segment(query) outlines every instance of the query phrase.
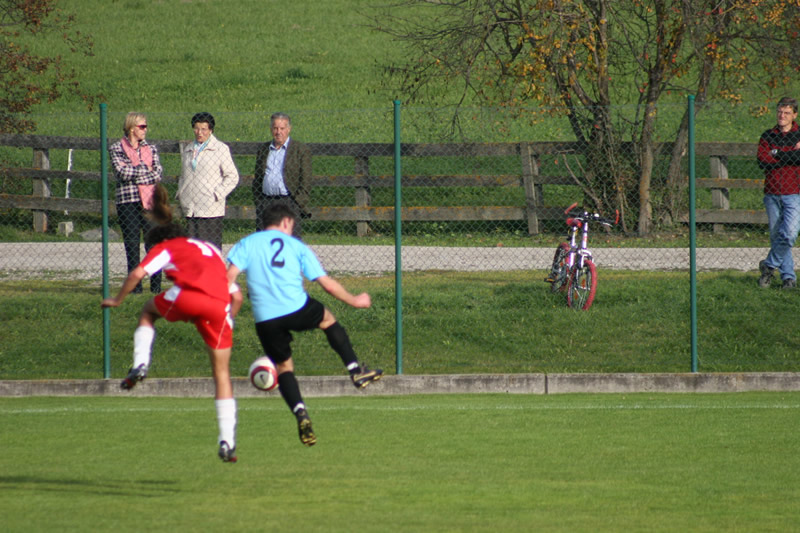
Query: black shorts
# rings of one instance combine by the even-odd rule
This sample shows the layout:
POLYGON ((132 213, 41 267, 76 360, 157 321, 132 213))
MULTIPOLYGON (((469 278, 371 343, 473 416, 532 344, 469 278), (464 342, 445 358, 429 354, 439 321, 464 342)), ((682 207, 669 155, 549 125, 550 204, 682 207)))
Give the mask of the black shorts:
POLYGON ((324 317, 324 306, 318 301, 310 297, 305 305, 296 312, 272 319, 256 323, 256 332, 266 355, 270 357, 276 365, 286 361, 292 356, 291 343, 293 339, 291 331, 304 331, 318 328, 324 317))

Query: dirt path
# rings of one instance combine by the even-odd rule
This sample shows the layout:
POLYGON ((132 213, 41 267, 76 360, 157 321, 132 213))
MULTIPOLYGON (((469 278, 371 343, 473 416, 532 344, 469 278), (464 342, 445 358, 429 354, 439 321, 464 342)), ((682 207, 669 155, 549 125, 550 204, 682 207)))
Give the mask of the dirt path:
MULTIPOLYGON (((0 279, 102 279, 102 243, 0 243, 0 279)), ((553 248, 510 248, 430 247, 404 246, 401 260, 403 271, 439 270, 472 271, 543 270, 550 268, 553 255, 553 248)), ((395 267, 395 250, 393 246, 321 245, 312 247, 329 272, 360 274, 393 272, 395 267)), ((598 248, 593 250, 595 262, 599 269, 648 270, 689 270, 689 249, 640 248, 598 248)), ((759 261, 766 256, 767 248, 704 248, 697 251, 696 262, 698 271, 721 270, 730 269, 744 271, 756 270, 759 261)), ((112 278, 123 277, 126 272, 125 255, 122 243, 110 243, 109 248, 109 267, 112 278)), ((796 252, 795 261, 800 265, 800 253, 796 252)), ((227 252, 230 246, 225 246, 223 252, 227 252)))

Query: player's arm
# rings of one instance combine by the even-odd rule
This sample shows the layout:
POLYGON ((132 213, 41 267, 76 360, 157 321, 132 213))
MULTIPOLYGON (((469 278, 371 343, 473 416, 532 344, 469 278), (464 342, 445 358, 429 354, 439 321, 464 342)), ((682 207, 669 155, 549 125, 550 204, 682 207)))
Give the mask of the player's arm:
POLYGON ((231 317, 235 318, 237 315, 243 303, 243 297, 240 289, 237 283, 229 283, 229 287, 231 299, 231 317))
POLYGON ((138 266, 133 270, 132 270, 124 282, 118 293, 115 297, 102 300, 101 307, 105 308, 118 306, 123 302, 125 298, 142 280, 145 276, 146 272, 143 267, 138 266))
POLYGON ((235 283, 238 276, 241 270, 234 264, 230 263, 227 270, 227 279, 229 286, 235 283))
POLYGON ((240 272, 240 269, 230 262, 227 271, 227 279, 231 293, 231 316, 235 318, 237 315, 243 303, 243 299, 241 291, 236 283, 236 280, 240 272), (234 286, 236 289, 234 292, 234 286))
POLYGON ((318 277, 314 280, 328 293, 339 300, 355 308, 369 308, 371 305, 371 299, 368 293, 361 293, 357 295, 353 295, 348 291, 336 280, 326 275, 318 277))

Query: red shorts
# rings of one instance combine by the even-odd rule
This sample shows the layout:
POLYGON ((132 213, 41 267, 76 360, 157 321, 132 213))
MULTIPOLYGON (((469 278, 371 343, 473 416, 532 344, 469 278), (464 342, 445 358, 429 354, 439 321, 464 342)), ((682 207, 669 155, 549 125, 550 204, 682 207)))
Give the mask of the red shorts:
POLYGON ((182 321, 193 323, 207 345, 213 349, 223 349, 232 347, 232 333, 233 321, 229 313, 231 303, 212 298, 205 294, 200 292, 182 289, 174 285, 168 290, 154 297, 154 303, 159 312, 166 320, 171 322, 182 321))

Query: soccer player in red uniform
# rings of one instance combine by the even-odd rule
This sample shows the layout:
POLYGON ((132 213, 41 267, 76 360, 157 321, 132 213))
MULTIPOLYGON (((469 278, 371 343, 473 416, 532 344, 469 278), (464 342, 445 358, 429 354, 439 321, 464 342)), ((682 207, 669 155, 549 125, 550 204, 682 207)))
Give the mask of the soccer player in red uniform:
POLYGON ((159 185, 155 195, 154 217, 161 222, 145 236, 151 247, 143 261, 130 272, 116 297, 103 299, 101 307, 117 307, 144 277, 162 271, 174 284, 170 289, 148 300, 141 310, 138 326, 134 333, 134 345, 133 364, 127 376, 121 383, 122 389, 131 389, 147 375, 155 332, 154 323, 162 317, 171 322, 184 321, 193 323, 207 345, 215 384, 215 403, 219 428, 219 457, 226 462, 236 462, 235 442, 236 408, 229 368, 232 345, 233 318, 238 312, 242 303, 242 297, 237 285, 227 282, 227 268, 219 250, 209 242, 188 238, 183 227, 173 221, 166 190, 159 185))

